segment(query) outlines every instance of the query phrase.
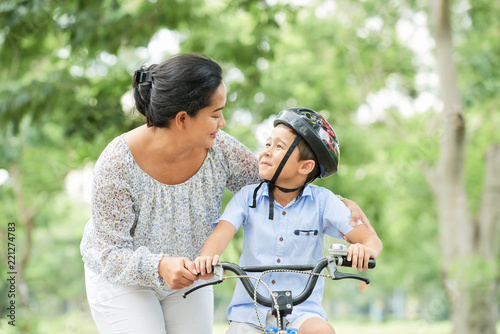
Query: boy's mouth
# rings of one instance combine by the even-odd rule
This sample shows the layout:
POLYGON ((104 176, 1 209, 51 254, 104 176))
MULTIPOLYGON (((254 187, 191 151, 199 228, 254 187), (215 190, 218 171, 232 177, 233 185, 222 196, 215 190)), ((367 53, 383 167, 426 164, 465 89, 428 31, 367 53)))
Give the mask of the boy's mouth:
POLYGON ((271 166, 271 164, 267 162, 263 161, 261 161, 260 164, 262 166, 271 166))

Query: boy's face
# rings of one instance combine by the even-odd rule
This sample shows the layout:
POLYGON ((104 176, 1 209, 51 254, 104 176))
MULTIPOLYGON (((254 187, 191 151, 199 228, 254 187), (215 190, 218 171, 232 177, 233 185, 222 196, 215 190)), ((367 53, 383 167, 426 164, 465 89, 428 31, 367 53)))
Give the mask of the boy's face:
MULTIPOLYGON (((265 147, 259 156, 259 176, 264 179, 271 180, 279 166, 283 158, 295 139, 296 135, 292 133, 288 127, 284 125, 277 125, 272 131, 270 136, 266 142, 265 147)), ((281 183, 288 181, 296 181, 293 179, 299 176, 298 170, 300 169, 299 154, 298 148, 296 146, 295 148, 282 170, 278 179, 281 183)))

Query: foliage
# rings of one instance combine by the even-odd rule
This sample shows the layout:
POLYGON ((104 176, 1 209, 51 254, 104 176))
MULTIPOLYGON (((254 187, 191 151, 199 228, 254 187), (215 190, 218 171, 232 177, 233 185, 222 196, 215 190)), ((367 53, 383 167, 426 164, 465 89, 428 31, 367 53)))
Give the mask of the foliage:
MULTIPOLYGON (((31 255, 25 275, 30 291, 30 308, 41 314, 62 313, 85 304, 82 268, 78 247, 84 224, 89 215, 87 204, 69 199, 64 190, 64 180, 68 172, 95 161, 104 147, 112 138, 141 124, 143 120, 121 104, 130 87, 133 70, 152 59, 147 47, 163 28, 175 33, 180 42, 178 52, 201 52, 222 63, 229 91, 226 111, 227 131, 255 151, 260 147, 254 135, 260 123, 286 107, 305 106, 321 111, 332 124, 340 139, 342 158, 338 175, 314 182, 356 201, 367 214, 384 243, 384 251, 376 270, 366 274, 374 281, 368 294, 357 296, 362 304, 378 297, 388 303, 394 287, 425 303, 436 300, 436 291, 441 291, 437 220, 432 197, 421 173, 420 163, 432 164, 437 160, 440 129, 434 125, 439 115, 434 107, 409 115, 401 113, 398 103, 385 107, 380 114, 369 102, 376 93, 389 88, 413 102, 424 92, 436 94, 430 82, 423 86, 416 83, 423 71, 432 72, 432 64, 420 64, 414 48, 398 35, 398 25, 426 9, 422 1, 311 1, 299 7, 292 2, 244 0, 142 1, 125 0, 87 1, 12 0, 0 3, 0 74, 4 79, 0 84, 0 169, 20 171, 19 185, 27 210, 34 214, 35 230, 31 255), (360 108, 363 104, 371 109, 369 121, 361 117, 360 108)), ((483 0, 469 4, 457 0, 454 6, 455 34, 461 88, 467 112, 469 147, 467 166, 467 183, 473 209, 477 212, 483 185, 484 151, 491 142, 499 142, 498 83, 499 31, 495 13, 500 14, 499 4, 483 0)), ((16 180, 12 178, 0 187, 1 237, 7 221, 20 221, 22 214, 15 192, 16 180)), ((357 291, 327 286, 327 295, 342 300, 350 299, 357 291)), ((236 240, 225 256, 232 261, 237 261, 240 244, 236 240)), ((26 242, 24 226, 18 226, 18 249, 22 251, 26 242)), ((227 299, 232 293, 228 284, 220 293, 227 299)), ((162 58, 174 52, 163 48, 162 58)))

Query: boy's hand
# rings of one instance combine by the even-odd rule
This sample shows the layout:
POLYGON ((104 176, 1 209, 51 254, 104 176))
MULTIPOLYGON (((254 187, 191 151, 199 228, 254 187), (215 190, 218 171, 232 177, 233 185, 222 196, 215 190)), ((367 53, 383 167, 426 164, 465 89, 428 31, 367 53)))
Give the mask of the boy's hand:
POLYGON ((212 270, 214 265, 216 265, 219 261, 220 256, 218 255, 213 256, 215 257, 207 256, 200 256, 196 258, 194 262, 195 270, 200 274, 200 278, 203 279, 209 279, 213 277, 212 270), (209 277, 206 275, 210 275, 209 277))
POLYGON ((375 254, 373 250, 366 246, 360 243, 356 243, 351 245, 348 250, 347 259, 348 261, 352 261, 352 268, 357 268, 358 272, 361 272, 363 269, 366 270, 368 269, 368 263, 370 258, 374 258, 375 254))

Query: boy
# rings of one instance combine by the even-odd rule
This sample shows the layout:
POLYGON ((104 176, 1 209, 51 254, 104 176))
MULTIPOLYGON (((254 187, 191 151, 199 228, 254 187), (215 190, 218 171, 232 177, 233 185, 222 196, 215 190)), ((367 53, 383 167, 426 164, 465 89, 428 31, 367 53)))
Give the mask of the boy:
MULTIPOLYGON (((202 275, 210 274, 212 266, 218 262, 220 256, 240 226, 244 228, 243 251, 239 262, 240 266, 255 266, 287 264, 313 264, 324 257, 324 233, 339 238, 343 235, 353 243, 348 249, 348 258, 358 270, 367 269, 369 258, 378 258, 382 249, 382 244, 378 237, 361 224, 353 228, 350 224, 350 212, 333 193, 325 188, 309 185, 316 177, 325 178, 335 173, 338 169, 339 149, 337 137, 328 122, 317 112, 301 107, 282 110, 274 122, 274 128, 259 158, 259 175, 264 181, 258 185, 252 185, 242 188, 229 203, 217 226, 204 245, 200 256, 195 261, 196 270, 202 275)), ((298 333, 333 334, 334 330, 326 319, 326 314, 321 305, 324 281, 320 278, 311 297, 303 303, 294 307, 293 313, 286 317, 287 327, 298 328, 298 333)), ((247 333, 261 333, 253 301, 238 281, 227 315, 230 325, 226 334, 247 333)), ((269 273, 261 279, 273 290, 291 290, 294 296, 302 291, 309 276, 290 273, 269 273)), ((268 313, 269 309, 258 305, 259 317, 274 325, 275 317, 268 313)), ((267 290, 259 290, 260 294, 268 296, 267 290)))

